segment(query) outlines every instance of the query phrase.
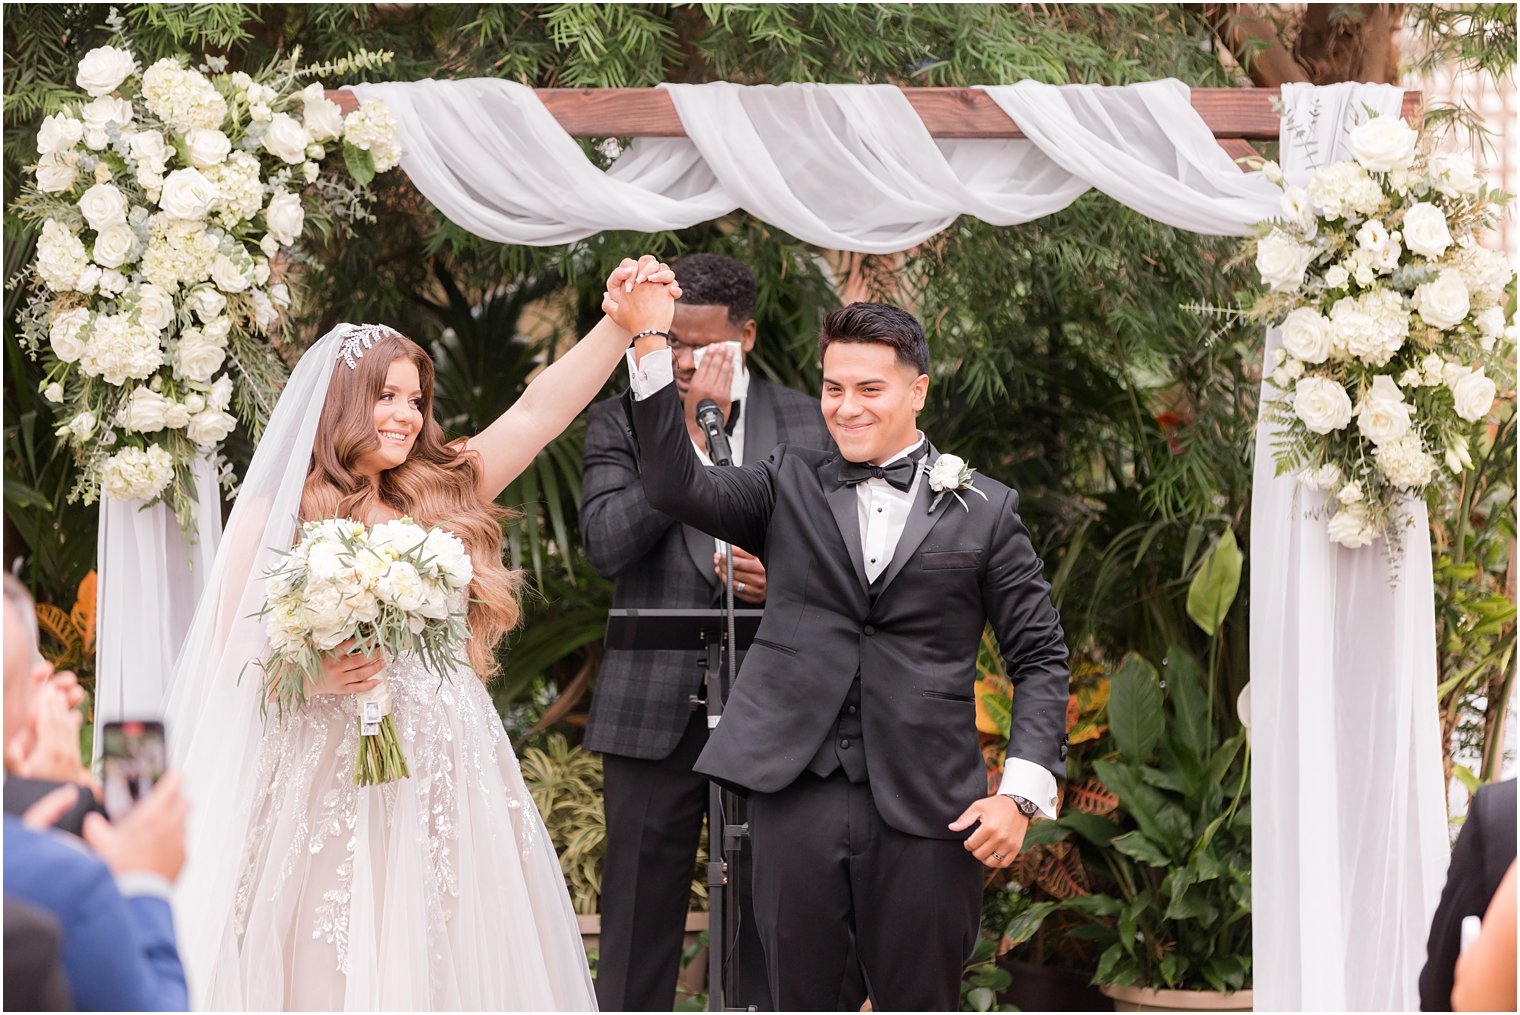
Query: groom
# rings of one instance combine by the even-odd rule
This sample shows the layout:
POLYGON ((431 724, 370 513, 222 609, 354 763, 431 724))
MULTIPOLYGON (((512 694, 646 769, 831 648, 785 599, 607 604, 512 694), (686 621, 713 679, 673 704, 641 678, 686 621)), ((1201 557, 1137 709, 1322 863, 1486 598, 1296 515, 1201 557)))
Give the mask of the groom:
POLYGON ((977 936, 984 868, 1010 865, 1034 813, 1055 817, 1057 776, 1064 775, 1064 725, 1069 679, 1062 630, 1012 490, 982 475, 945 482, 938 452, 915 427, 929 382, 927 342, 915 317, 893 306, 856 302, 825 317, 819 341, 823 370, 822 412, 839 454, 781 445, 765 459, 736 469, 701 466, 688 437, 664 335, 642 335, 630 352, 632 420, 646 494, 653 507, 756 554, 768 570, 767 608, 723 714, 695 769, 750 796, 755 910, 774 1001, 781 1010, 857 1010, 861 975, 875 1010, 955 1010, 962 972, 977 936), (1009 756, 999 794, 987 796, 972 694, 981 635, 990 621, 1015 684, 1009 756))

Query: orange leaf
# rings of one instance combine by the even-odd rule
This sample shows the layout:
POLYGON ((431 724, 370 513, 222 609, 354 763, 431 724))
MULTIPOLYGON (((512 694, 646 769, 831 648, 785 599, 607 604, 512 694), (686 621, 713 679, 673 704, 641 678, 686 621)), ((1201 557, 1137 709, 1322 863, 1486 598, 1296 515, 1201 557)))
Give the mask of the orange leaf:
POLYGON ((75 605, 71 613, 71 617, 83 636, 83 654, 88 655, 93 653, 96 628, 97 590, 97 572, 91 569, 80 584, 75 605))
POLYGON ((1116 810, 1119 804, 1117 796, 1095 779, 1089 779, 1075 785, 1067 785, 1065 793, 1065 805, 1086 813, 1097 815, 1107 815, 1116 810))

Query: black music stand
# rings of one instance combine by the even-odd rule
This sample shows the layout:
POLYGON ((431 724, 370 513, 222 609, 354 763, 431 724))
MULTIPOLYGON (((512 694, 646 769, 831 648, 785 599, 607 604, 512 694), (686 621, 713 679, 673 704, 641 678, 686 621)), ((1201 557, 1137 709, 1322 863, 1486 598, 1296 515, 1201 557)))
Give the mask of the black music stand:
MULTIPOLYGON (((728 612, 722 609, 610 609, 604 647, 619 650, 701 650, 709 731, 718 725, 729 689, 723 660, 727 642, 728 612)), ((724 814, 740 816, 741 798, 711 782, 709 789, 708 842, 709 856, 708 873, 709 905, 708 1010, 725 1011, 725 999, 737 996, 738 965, 726 953, 731 943, 738 943, 738 909, 728 904, 727 894, 741 875, 739 856, 749 832, 747 821, 726 822, 724 814)), ((757 633, 763 610, 757 609, 733 610, 735 650, 747 649, 757 633)))

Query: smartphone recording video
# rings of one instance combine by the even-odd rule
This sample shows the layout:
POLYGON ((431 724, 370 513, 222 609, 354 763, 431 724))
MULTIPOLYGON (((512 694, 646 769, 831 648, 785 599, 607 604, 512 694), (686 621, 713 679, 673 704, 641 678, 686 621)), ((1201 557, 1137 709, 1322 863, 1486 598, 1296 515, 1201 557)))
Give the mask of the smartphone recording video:
POLYGON ((167 761, 164 727, 159 721, 124 721, 106 723, 102 730, 102 779, 106 814, 114 820, 129 811, 137 802, 146 797, 165 770, 167 761))

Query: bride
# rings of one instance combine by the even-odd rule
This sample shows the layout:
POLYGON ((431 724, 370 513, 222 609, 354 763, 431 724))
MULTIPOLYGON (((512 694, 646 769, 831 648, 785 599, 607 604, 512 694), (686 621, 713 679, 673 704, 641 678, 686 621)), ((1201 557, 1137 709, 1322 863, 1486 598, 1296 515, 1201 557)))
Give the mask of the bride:
POLYGON ((447 445, 433 415, 433 366, 422 348, 386 327, 340 325, 307 351, 281 394, 241 488, 173 678, 166 709, 169 742, 192 804, 186 868, 174 897, 179 936, 195 1009, 594 1010, 594 992, 562 873, 484 683, 494 669, 494 646, 518 621, 518 576, 504 565, 495 498, 594 397, 638 331, 667 329, 679 290, 668 267, 649 257, 624 261, 608 279, 607 317, 530 384, 521 399, 481 434, 447 445), (403 515, 452 530, 468 548, 474 565, 468 655, 451 674, 429 673, 411 657, 393 661, 385 672, 411 777, 371 788, 352 785, 357 740, 355 694, 376 686, 383 661, 336 653, 329 658, 307 708, 262 719, 258 661, 270 651, 260 619, 265 572, 294 538, 298 521, 336 515, 370 523, 403 515))

